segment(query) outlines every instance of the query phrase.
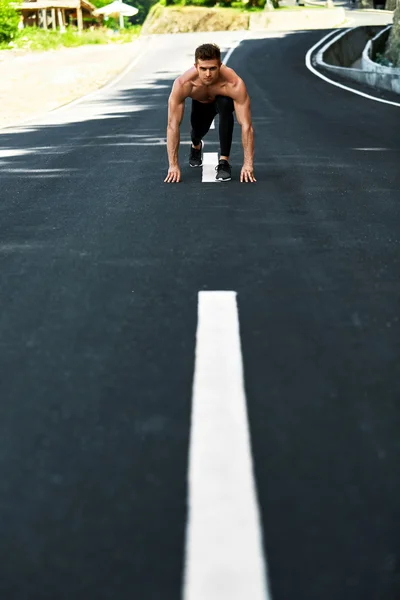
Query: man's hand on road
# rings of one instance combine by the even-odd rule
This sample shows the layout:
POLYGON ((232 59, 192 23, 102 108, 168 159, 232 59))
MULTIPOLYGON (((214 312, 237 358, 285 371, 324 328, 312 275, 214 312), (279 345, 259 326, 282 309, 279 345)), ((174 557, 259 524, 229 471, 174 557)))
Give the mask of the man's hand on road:
POLYGON ((180 182, 181 178, 181 172, 179 166, 175 166, 173 167, 169 167, 168 174, 164 182, 171 183, 176 183, 180 182))
POLYGON ((240 178, 240 182, 256 182, 254 175, 253 167, 249 167, 244 165, 241 170, 240 178))

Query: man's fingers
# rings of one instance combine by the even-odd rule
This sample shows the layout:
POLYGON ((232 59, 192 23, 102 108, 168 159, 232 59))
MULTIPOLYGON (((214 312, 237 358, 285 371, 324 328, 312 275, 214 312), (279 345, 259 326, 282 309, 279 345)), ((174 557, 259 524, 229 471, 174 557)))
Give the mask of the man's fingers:
POLYGON ((180 173, 174 172, 170 172, 172 173, 168 173, 167 177, 165 178, 164 182, 169 183, 176 183, 180 182, 180 173))
POLYGON ((256 180, 252 171, 242 170, 240 178, 240 181, 243 182, 249 183, 250 182, 255 182, 256 180))

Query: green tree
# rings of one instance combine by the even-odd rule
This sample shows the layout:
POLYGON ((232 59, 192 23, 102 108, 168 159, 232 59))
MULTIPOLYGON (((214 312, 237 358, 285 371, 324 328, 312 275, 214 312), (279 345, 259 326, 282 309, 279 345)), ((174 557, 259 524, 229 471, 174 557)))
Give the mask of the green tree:
MULTIPOLYGON (((150 9, 158 0, 122 0, 127 4, 133 6, 139 10, 138 14, 132 18, 132 23, 136 23, 141 24, 143 23, 150 9)), ((111 3, 114 0, 91 0, 94 5, 99 8, 111 3)))
POLYGON ((11 41, 15 37, 18 32, 18 25, 20 20, 20 16, 14 6, 15 3, 10 0, 0 0, 0 43, 6 43, 11 41))
POLYGON ((393 18, 393 24, 388 44, 388 56, 395 66, 400 67, 400 2, 398 1, 397 7, 394 13, 393 18))
POLYGON ((134 23, 144 24, 143 23, 150 9, 158 0, 124 0, 126 3, 138 8, 139 12, 134 18, 134 23))

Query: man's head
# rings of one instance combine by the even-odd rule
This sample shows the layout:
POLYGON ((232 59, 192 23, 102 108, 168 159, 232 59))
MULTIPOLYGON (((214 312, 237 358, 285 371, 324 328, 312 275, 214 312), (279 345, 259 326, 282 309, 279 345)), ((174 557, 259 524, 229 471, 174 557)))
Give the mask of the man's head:
POLYGON ((195 65, 201 82, 206 85, 210 85, 218 80, 221 66, 221 55, 220 48, 215 44, 203 44, 196 49, 195 54, 195 65))

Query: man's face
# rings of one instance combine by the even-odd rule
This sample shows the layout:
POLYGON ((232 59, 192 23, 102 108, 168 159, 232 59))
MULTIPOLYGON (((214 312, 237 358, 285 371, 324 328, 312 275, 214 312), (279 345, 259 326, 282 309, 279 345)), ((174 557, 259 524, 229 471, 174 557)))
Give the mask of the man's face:
POLYGON ((210 85, 216 82, 218 79, 220 71, 221 63, 218 59, 213 59, 211 60, 198 60, 195 66, 197 70, 199 77, 201 81, 204 85, 210 85))

